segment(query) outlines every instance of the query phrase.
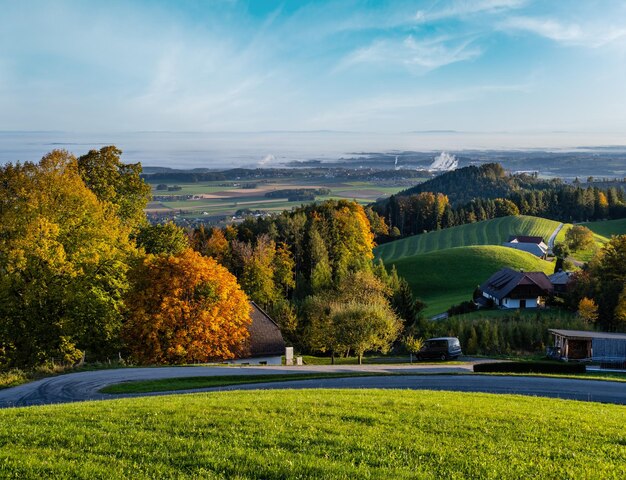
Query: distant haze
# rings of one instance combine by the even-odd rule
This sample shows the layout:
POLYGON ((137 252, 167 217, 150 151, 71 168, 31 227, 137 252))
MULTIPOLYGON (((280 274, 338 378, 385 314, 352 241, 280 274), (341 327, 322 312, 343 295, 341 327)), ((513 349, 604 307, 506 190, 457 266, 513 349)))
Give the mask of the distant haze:
POLYGON ((560 150, 599 149, 624 146, 615 150, 626 151, 626 137, 618 134, 605 134, 585 135, 594 142, 580 145, 580 133, 567 132, 549 133, 510 133, 422 132, 383 134, 364 132, 260 132, 238 133, 159 132, 109 133, 34 132, 0 132, 0 163, 23 161, 37 161, 46 153, 54 149, 65 149, 77 155, 107 145, 115 145, 123 150, 123 159, 127 162, 141 162, 146 166, 185 168, 279 167, 290 161, 316 160, 327 161, 357 157, 370 153, 390 153, 408 151, 433 152, 433 159, 443 151, 482 150, 529 150, 533 149, 560 150))

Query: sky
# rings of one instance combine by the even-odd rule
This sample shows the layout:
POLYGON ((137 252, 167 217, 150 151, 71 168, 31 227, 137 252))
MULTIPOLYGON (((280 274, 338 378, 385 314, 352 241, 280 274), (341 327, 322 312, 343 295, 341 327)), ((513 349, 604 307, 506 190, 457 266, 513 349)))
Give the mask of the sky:
POLYGON ((0 0, 0 131, 143 132, 227 132, 306 131, 371 132, 377 135, 433 131, 538 133, 573 132, 580 144, 589 144, 596 134, 610 134, 619 139, 626 131, 626 2, 606 0, 517 0, 329 1, 283 0, 128 1, 0 0))

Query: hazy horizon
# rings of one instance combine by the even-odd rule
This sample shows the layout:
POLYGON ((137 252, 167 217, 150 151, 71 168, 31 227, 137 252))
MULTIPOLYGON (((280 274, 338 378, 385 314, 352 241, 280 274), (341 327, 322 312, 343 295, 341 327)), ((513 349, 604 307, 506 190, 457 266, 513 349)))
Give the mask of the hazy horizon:
POLYGON ((626 138, 617 134, 595 134, 595 144, 581 144, 580 135, 574 132, 521 133, 493 132, 432 132, 385 134, 369 132, 143 132, 95 133, 57 132, 14 132, 0 131, 0 163, 22 161, 37 161, 46 153, 56 148, 65 149, 77 155, 105 145, 115 145, 123 151, 123 160, 129 162, 141 162, 145 166, 186 168, 271 167, 293 161, 314 160, 328 161, 356 156, 360 153, 389 153, 407 151, 426 152, 457 151, 522 151, 526 150, 573 151, 613 148, 626 151, 626 138))

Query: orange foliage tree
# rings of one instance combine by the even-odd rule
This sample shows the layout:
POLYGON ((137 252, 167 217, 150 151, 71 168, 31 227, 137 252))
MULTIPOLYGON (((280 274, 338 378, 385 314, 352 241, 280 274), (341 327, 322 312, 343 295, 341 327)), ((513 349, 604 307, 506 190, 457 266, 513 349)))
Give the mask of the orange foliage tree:
POLYGON ((190 248, 177 256, 149 255, 131 273, 132 287, 126 299, 127 320, 123 327, 123 338, 133 357, 141 363, 182 363, 203 362, 216 359, 230 359, 243 352, 248 334, 248 326, 251 321, 248 298, 237 283, 236 278, 212 258, 204 257, 190 248))

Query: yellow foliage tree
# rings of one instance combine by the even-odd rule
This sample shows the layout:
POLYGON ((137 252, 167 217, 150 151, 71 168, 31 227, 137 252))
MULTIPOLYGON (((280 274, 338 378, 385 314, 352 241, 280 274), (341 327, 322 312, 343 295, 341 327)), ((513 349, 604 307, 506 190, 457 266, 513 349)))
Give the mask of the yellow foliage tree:
POLYGON ((585 297, 580 300, 578 307, 578 315, 582 318, 585 323, 595 323, 598 318, 598 307, 593 299, 585 297))
POLYGON ((148 256, 131 274, 133 286, 126 300, 127 320, 123 328, 123 338, 133 357, 141 363, 182 363, 205 362, 210 360, 234 358, 237 354, 244 353, 250 320, 250 306, 245 294, 237 283, 236 278, 212 258, 203 256, 188 248, 182 254, 175 256, 148 256))

